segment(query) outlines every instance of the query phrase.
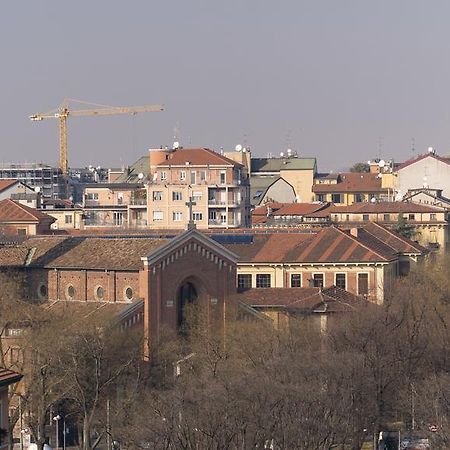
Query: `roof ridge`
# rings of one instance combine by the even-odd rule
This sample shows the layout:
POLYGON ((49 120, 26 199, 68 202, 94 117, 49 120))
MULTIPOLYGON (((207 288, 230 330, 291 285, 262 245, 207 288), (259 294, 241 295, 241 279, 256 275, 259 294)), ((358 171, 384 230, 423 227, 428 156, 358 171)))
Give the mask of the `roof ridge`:
POLYGON ((346 233, 346 232, 338 228, 333 226, 334 228, 338 230, 338 231, 365 248, 370 251, 374 253, 380 257, 384 260, 388 261, 390 260, 383 256, 374 249, 373 249, 369 247, 365 244, 359 240, 354 236, 350 233, 346 233))

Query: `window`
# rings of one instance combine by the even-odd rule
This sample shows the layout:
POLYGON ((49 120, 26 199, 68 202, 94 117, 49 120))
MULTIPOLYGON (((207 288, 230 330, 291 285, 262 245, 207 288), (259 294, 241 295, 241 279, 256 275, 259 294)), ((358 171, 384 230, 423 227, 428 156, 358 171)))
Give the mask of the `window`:
POLYGON ((95 291, 95 294, 98 299, 103 299, 104 297, 104 290, 102 286, 98 286, 95 291))
POLYGON ((202 192, 200 191, 193 191, 192 196, 193 201, 201 201, 202 199, 202 192))
POLYGON ((339 194, 332 194, 332 203, 343 203, 342 194, 338 193, 339 194))
POLYGON ((128 300, 132 300, 133 296, 133 291, 131 287, 127 287, 124 292, 125 299, 128 300))
POLYGON ((168 180, 167 179, 167 173, 165 171, 161 171, 160 173, 160 177, 162 181, 168 180))
POLYGON ((256 287, 259 288, 270 288, 271 286, 271 275, 269 274, 257 274, 256 277, 256 287))
POLYGON ((185 181, 186 179, 186 171, 182 170, 181 172, 180 170, 180 181, 185 181))
POLYGON ((217 218, 217 212, 213 210, 211 211, 209 211, 209 219, 212 220, 216 220, 217 218))
POLYGON ((335 278, 335 286, 341 289, 346 290, 346 274, 344 273, 336 273, 335 278))
POLYGON ((86 200, 98 200, 99 196, 98 193, 87 193, 86 196, 86 200))
POLYGON ((324 274, 322 273, 317 273, 313 274, 313 287, 318 287, 323 288, 324 284, 324 274))
POLYGON ((357 193, 354 195, 355 203, 359 203, 364 201, 365 199, 365 198, 364 194, 360 193, 357 193))
POLYGON ((122 212, 113 212, 113 225, 118 226, 122 226, 123 224, 123 219, 124 213, 122 212))
POLYGON ((41 298, 45 298, 47 295, 47 286, 44 284, 40 284, 40 285, 38 289, 38 297, 41 298))
POLYGON ((316 200, 320 202, 324 202, 326 201, 326 197, 325 194, 316 194, 316 200))
POLYGON ((238 288, 239 290, 243 290, 250 289, 252 286, 252 275, 250 274, 238 274, 238 288))
POLYGON ((178 191, 174 191, 173 193, 172 191, 172 200, 175 201, 181 201, 182 199, 182 192, 178 191))
POLYGON ((363 214, 362 219, 363 217, 363 221, 369 221, 369 214, 363 214))
POLYGON ((346 214, 346 221, 349 222, 350 220, 350 215, 348 214, 346 214))
POLYGON ((408 216, 408 220, 413 221, 415 220, 415 214, 409 214, 408 216))
POLYGON ((301 287, 302 285, 302 279, 301 274, 291 274, 291 287, 301 287))
POLYGON ((383 217, 383 221, 387 222, 390 221, 390 214, 384 214, 383 217))
POLYGON ((153 201, 161 201, 162 199, 162 195, 163 195, 162 191, 153 191, 153 201))
POLYGON ((195 221, 199 221, 203 220, 203 216, 202 212, 193 212, 193 220, 195 221))
POLYGON ((369 289, 368 280, 369 278, 368 273, 359 273, 358 276, 358 295, 368 295, 369 289))
POLYGON ((153 221, 158 221, 163 220, 163 212, 161 211, 153 211, 153 221))
POLYGON ((204 182, 205 180, 206 182, 206 172, 205 170, 201 170, 200 173, 200 181, 204 182))
POLYGON ((71 300, 75 297, 76 291, 73 285, 68 285, 66 291, 66 299, 71 300))
POLYGON ((221 171, 220 174, 220 184, 225 184, 226 182, 226 171, 221 171))
POLYGON ((70 215, 65 215, 65 224, 72 224, 72 216, 70 215))
POLYGON ((190 176, 190 184, 196 184, 196 173, 195 171, 191 171, 190 176))
POLYGON ((173 212, 173 221, 182 221, 183 217, 183 216, 182 212, 173 212))
POLYGON ((20 228, 17 230, 17 234, 21 236, 23 236, 27 235, 27 229, 25 228, 20 228))
POLYGON ((436 213, 431 213, 430 216, 430 220, 434 221, 438 219, 437 218, 436 213))
POLYGON ((119 192, 117 195, 117 198, 118 204, 123 204, 123 193, 119 192))
POLYGON ((221 224, 226 224, 227 222, 227 214, 225 213, 220 213, 220 220, 221 224))

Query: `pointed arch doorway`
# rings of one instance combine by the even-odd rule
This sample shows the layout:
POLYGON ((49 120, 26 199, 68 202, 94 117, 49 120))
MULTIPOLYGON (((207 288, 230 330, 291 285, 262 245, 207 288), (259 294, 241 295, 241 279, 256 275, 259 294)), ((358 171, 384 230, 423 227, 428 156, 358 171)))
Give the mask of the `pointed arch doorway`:
POLYGON ((186 281, 178 288, 177 303, 177 325, 179 329, 185 324, 186 320, 186 312, 188 305, 195 304, 199 297, 198 290, 192 282, 193 281, 186 281))

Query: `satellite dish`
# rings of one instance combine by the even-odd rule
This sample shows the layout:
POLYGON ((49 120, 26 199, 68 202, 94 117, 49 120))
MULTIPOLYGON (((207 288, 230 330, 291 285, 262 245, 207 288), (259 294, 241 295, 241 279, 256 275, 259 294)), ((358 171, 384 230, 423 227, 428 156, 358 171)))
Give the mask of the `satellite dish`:
POLYGON ((378 164, 380 168, 384 167, 386 163, 383 159, 381 159, 378 164))
POLYGON ((284 152, 280 152, 280 157, 284 157, 284 152))
POLYGON ((290 148, 287 149, 287 154, 290 156, 292 152, 292 149, 290 148))
POLYGON ((37 194, 38 193, 41 191, 41 187, 37 186, 34 188, 34 190, 37 194))
POLYGON ((372 197, 370 201, 372 202, 370 203, 376 203, 377 201, 378 200, 374 197, 372 197))
POLYGON ((144 178, 144 174, 142 172, 138 174, 138 179, 142 180, 144 178))
POLYGON ((158 177, 158 173, 157 172, 153 174, 153 182, 156 182, 158 177))
POLYGON ((371 165, 371 161, 370 160, 366 162, 368 163, 366 164, 371 165))
POLYGON ((239 144, 235 146, 235 150, 238 152, 242 151, 243 148, 241 144, 239 144))
POLYGON ((176 140, 173 144, 173 148, 172 146, 173 149, 178 149, 180 147, 180 143, 177 141, 176 140))

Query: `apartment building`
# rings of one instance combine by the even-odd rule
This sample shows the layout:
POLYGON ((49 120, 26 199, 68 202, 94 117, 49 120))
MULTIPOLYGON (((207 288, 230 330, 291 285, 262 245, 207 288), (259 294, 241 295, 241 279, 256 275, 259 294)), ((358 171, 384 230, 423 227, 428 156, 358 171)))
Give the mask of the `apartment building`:
POLYGON ((66 193, 66 184, 64 178, 60 169, 39 163, 4 163, 0 165, 0 179, 13 179, 18 180, 33 188, 38 188, 43 198, 63 198, 66 193))
POLYGON ((248 173, 245 166, 207 148, 193 148, 189 149, 178 148, 174 149, 150 149, 149 154, 150 170, 147 199, 147 223, 149 228, 160 228, 185 229, 190 220, 200 229, 218 228, 233 228, 246 227, 250 225, 250 201, 248 173))

